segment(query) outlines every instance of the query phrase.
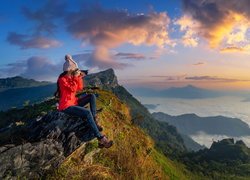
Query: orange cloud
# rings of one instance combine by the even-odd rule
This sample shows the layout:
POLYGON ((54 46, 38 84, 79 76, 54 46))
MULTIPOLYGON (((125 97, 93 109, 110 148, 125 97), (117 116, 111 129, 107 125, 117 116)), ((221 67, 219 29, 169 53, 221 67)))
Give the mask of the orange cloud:
POLYGON ((182 43, 184 46, 188 46, 195 47, 198 45, 198 41, 199 39, 197 35, 196 34, 196 29, 200 27, 199 26, 198 22, 194 21, 193 20, 190 16, 184 15, 184 16, 177 20, 176 20, 174 24, 180 26, 180 31, 184 32, 184 34, 182 38, 182 43))
POLYGON ((94 45, 100 45, 105 46, 111 48, 115 47, 124 43, 129 43, 135 45, 140 45, 144 44, 149 45, 155 45, 159 47, 163 47, 166 45, 171 45, 172 43, 169 37, 167 27, 170 22, 170 20, 166 13, 153 13, 146 15, 142 14, 132 15, 127 12, 123 11, 108 10, 98 9, 89 9, 87 10, 78 12, 76 16, 71 16, 67 19, 69 19, 68 29, 74 36, 87 42, 94 45))
POLYGON ((229 12, 227 17, 221 21, 221 23, 208 30, 205 30, 203 33, 205 38, 207 38, 209 42, 211 48, 214 48, 226 46, 233 44, 238 45, 236 44, 244 43, 248 43, 250 42, 246 42, 246 33, 248 28, 250 28, 250 23, 247 18, 243 15, 233 12, 229 12))
POLYGON ((149 14, 130 14, 126 11, 110 10, 103 9, 99 7, 90 7, 92 8, 83 9, 76 13, 68 15, 67 20, 67 29, 72 35, 86 43, 93 45, 97 49, 93 52, 98 54, 93 54, 93 57, 95 57, 95 62, 100 62, 100 68, 104 68, 101 64, 109 62, 111 65, 115 63, 110 57, 111 55, 107 54, 110 48, 114 48, 125 43, 128 43, 134 45, 141 45, 156 46, 162 48, 166 46, 172 46, 174 45, 172 41, 169 37, 168 31, 168 27, 170 20, 168 16, 165 12, 159 13, 154 12, 149 14))
POLYGON ((244 48, 231 46, 232 47, 227 47, 220 49, 220 52, 226 53, 231 52, 243 52, 246 50, 244 48))
MULTIPOLYGON (((250 28, 250 13, 249 8, 249 1, 244 0, 240 1, 228 0, 213 1, 211 0, 204 1, 194 0, 183 0, 184 6, 185 15, 177 21, 180 26, 180 30, 185 32, 183 39, 189 38, 189 44, 193 46, 197 44, 193 43, 193 41, 196 36, 202 37, 208 41, 210 47, 215 49, 216 48, 220 49, 224 52, 228 51, 241 52, 249 49, 247 48, 250 44, 249 36, 250 28)), ((184 45, 188 43, 184 41, 184 45)))

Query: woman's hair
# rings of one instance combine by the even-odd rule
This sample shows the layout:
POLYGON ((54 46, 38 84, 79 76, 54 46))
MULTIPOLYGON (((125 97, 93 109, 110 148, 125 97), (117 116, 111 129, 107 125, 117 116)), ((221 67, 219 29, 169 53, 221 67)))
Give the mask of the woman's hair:
POLYGON ((62 78, 60 77, 65 76, 68 72, 69 71, 65 71, 59 75, 57 82, 57 89, 55 93, 54 92, 54 96, 57 98, 60 98, 60 93, 59 80, 58 82, 59 78, 62 78))

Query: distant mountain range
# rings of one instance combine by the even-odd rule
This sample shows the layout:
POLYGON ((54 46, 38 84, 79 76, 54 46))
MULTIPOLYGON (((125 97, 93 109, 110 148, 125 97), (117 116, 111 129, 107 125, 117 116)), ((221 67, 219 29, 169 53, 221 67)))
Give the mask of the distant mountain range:
POLYGON ((249 136, 250 134, 250 129, 247 123, 246 123, 239 119, 235 118, 231 118, 222 116, 208 117, 200 117, 194 114, 186 114, 178 116, 171 116, 167 114, 161 112, 157 112, 152 114, 154 118, 155 118, 160 121, 167 122, 172 125, 176 127, 179 132, 186 135, 192 135, 196 134, 201 131, 207 133, 205 134, 218 135, 224 135, 236 137, 243 136, 249 136))
POLYGON ((10 108, 16 107, 19 108, 26 104, 32 104, 43 100, 49 97, 52 97, 56 89, 56 84, 49 84, 49 85, 33 87, 19 88, 15 88, 6 90, 2 92, 0 92, 0 110, 4 111, 9 109, 10 108))
POLYGON ((187 86, 178 88, 174 87, 168 89, 162 90, 156 90, 148 88, 130 88, 129 90, 132 94, 136 96, 153 97, 162 97, 175 98, 194 99, 210 98, 223 96, 224 94, 223 92, 210 90, 200 88, 190 85, 187 86))
POLYGON ((0 110, 2 110, 3 111, 13 107, 21 107, 25 104, 34 103, 41 101, 48 97, 52 96, 56 89, 56 84, 54 83, 43 81, 42 82, 31 79, 28 79, 18 76, 4 79, 0 79, 0 110))
POLYGON ((42 86, 46 85, 51 84, 51 82, 43 81, 42 82, 34 80, 35 79, 28 79, 18 76, 14 77, 6 78, 1 78, 0 81, 0 92, 8 89, 19 88, 29 87, 42 86))

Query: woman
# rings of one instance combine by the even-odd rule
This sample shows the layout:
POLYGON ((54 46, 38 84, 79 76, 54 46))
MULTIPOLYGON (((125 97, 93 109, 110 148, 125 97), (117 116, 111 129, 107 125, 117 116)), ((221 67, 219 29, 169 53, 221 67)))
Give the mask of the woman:
MULTIPOLYGON (((58 84, 59 92, 58 90, 59 96, 59 108, 58 106, 59 111, 62 111, 70 115, 78 116, 84 118, 86 118, 99 142, 99 147, 103 147, 108 148, 112 146, 113 142, 108 140, 107 137, 101 134, 99 131, 103 129, 99 126, 99 130, 95 121, 96 117, 95 95, 88 95, 84 96, 81 98, 77 98, 76 96, 76 92, 82 90, 83 88, 83 77, 85 76, 79 69, 75 69, 73 70, 69 68, 66 69, 69 71, 64 71, 59 77, 57 82, 58 84), (88 104, 86 103, 90 102, 90 110, 87 109, 82 106, 88 104)), ((65 68, 66 66, 65 65, 64 70, 66 70, 65 68)), ((66 60, 66 55, 65 58, 66 60)))

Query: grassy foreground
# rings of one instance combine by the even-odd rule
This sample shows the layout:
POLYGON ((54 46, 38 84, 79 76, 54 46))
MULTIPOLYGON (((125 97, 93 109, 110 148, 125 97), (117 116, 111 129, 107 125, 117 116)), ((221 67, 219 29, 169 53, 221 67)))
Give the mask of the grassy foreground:
POLYGON ((114 145, 109 149, 99 149, 97 140, 93 140, 82 145, 63 162, 59 168, 47 176, 48 179, 182 179, 199 179, 186 170, 183 165, 172 161, 159 152, 154 148, 154 144, 151 138, 147 135, 138 127, 132 124, 130 113, 129 109, 126 104, 121 102, 116 96, 109 92, 103 91, 98 91, 99 95, 100 95, 97 101, 97 108, 103 108, 103 111, 99 115, 99 121, 104 128, 104 134, 108 136, 109 138, 114 140, 114 145))

